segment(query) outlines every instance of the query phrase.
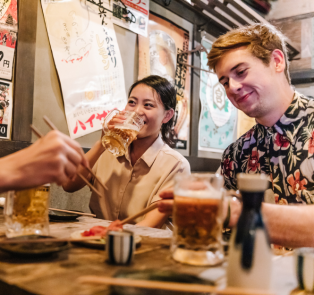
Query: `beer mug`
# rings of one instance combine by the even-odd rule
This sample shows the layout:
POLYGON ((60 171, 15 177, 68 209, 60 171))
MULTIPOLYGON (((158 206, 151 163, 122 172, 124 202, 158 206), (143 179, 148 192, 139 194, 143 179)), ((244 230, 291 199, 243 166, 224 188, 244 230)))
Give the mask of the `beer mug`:
POLYGON ((106 117, 103 124, 104 135, 102 141, 103 146, 115 156, 117 157, 122 156, 126 153, 131 142, 136 139, 137 135, 141 129, 144 125, 144 121, 136 112, 126 111, 112 110, 106 117), (122 123, 116 124, 114 129, 108 130, 108 124, 113 117, 118 114, 120 114, 126 117, 126 120, 122 123))
POLYGON ((48 213, 49 199, 50 185, 45 185, 40 187, 19 191, 8 191, 4 208, 4 212, 6 231, 6 237, 12 237, 24 235, 49 235, 49 220, 48 213))
POLYGON ((174 229, 171 250, 173 259, 179 262, 194 265, 216 265, 222 262, 224 258, 224 254, 222 244, 222 223, 223 179, 221 175, 217 174, 194 174, 190 175, 179 175, 175 176, 173 217, 174 229))

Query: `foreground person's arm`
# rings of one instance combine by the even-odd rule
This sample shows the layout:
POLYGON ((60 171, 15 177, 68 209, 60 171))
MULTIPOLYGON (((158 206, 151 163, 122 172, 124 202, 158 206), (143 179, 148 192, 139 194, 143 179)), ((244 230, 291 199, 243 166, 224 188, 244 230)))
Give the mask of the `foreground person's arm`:
POLYGON ((72 140, 67 136, 57 131, 51 131, 45 136, 38 140, 29 147, 10 155, 0 159, 0 192, 2 192, 14 189, 16 190, 29 188, 41 185, 47 183, 56 183, 61 185, 75 176, 79 165, 88 166, 88 162, 85 157, 84 153, 78 143, 72 140))
MULTIPOLYGON (((271 244, 272 243, 292 248, 301 247, 314 247, 314 237, 313 233, 314 221, 314 205, 287 206, 263 203, 262 208, 263 219, 269 234, 271 244)), ((158 207, 159 211, 169 215, 172 213, 173 205, 173 191, 171 188, 160 193, 160 197, 164 200, 158 203, 158 207)), ((233 227, 236 226, 238 219, 241 213, 241 206, 239 202, 232 197, 230 204, 231 213, 230 218, 229 227, 233 227)), ((227 201, 224 201, 223 218, 226 219, 228 205, 227 201)))
MULTIPOLYGON (((86 153, 86 157, 89 163, 90 167, 94 166, 98 159, 105 150, 101 142, 101 140, 98 140, 92 148, 86 153)), ((74 192, 82 188, 86 185, 84 181, 78 176, 76 175, 74 178, 68 181, 62 185, 64 190, 68 192, 74 192)), ((91 180, 92 176, 84 167, 80 167, 78 171, 89 181, 91 180)))
POLYGON ((277 244, 288 247, 296 248, 297 247, 314 247, 314 237, 313 233, 314 223, 314 205, 287 206, 263 203, 262 210, 263 218, 269 234, 271 242, 277 244))

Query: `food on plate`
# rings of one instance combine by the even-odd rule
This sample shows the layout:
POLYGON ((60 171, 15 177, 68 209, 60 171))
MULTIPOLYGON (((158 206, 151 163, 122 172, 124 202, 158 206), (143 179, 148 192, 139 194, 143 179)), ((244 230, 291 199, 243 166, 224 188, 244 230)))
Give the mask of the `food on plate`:
POLYGON ((85 231, 82 233, 80 234, 84 237, 93 236, 98 236, 105 237, 107 233, 107 231, 113 230, 114 231, 118 231, 123 229, 123 225, 120 220, 115 220, 117 221, 113 221, 108 227, 100 226, 95 226, 93 227, 89 230, 85 231))

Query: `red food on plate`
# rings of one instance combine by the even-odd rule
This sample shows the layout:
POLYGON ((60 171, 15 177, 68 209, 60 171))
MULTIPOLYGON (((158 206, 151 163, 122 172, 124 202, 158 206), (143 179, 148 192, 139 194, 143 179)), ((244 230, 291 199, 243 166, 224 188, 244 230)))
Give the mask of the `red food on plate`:
POLYGON ((110 230, 115 230, 117 231, 122 230, 123 226, 120 220, 117 220, 113 222, 107 227, 101 226, 95 226, 93 227, 89 230, 85 231, 82 233, 80 234, 84 237, 93 236, 99 236, 103 237, 106 236, 107 231, 110 230))

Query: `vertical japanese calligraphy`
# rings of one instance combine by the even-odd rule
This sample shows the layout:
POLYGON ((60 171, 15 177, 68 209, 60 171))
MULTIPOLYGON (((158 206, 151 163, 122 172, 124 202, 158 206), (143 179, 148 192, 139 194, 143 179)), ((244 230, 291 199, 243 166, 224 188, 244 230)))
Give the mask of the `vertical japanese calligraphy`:
MULTIPOLYGON (((122 109, 126 103, 126 98, 122 60, 111 20, 107 18, 102 8, 88 2, 77 0, 67 1, 60 3, 47 3, 43 0, 42 5, 50 43, 61 84, 65 110, 70 136, 76 138, 101 129, 101 124, 108 111, 115 108, 122 109)), ((103 5, 109 8, 109 2, 103 1, 103 5)))
POLYGON ((189 32, 174 24, 170 21, 151 13, 149 17, 148 34, 148 39, 139 35, 139 79, 152 74, 161 76, 165 78, 174 85, 177 91, 177 106, 175 112, 175 124, 173 127, 175 135, 175 147, 184 151, 184 155, 188 155, 189 126, 190 122, 190 70, 183 63, 190 63, 190 56, 187 54, 180 54, 181 52, 189 50, 189 32))
MULTIPOLYGON (((201 71, 200 93, 201 111, 199 125, 199 150, 204 151, 222 153, 236 138, 236 129, 237 111, 227 97, 224 88, 219 82, 216 74, 203 71, 201 71)), ((201 52, 201 68, 208 70, 207 61, 207 52, 201 52)), ((202 44, 207 50, 211 50, 212 43, 203 37, 202 44)))

